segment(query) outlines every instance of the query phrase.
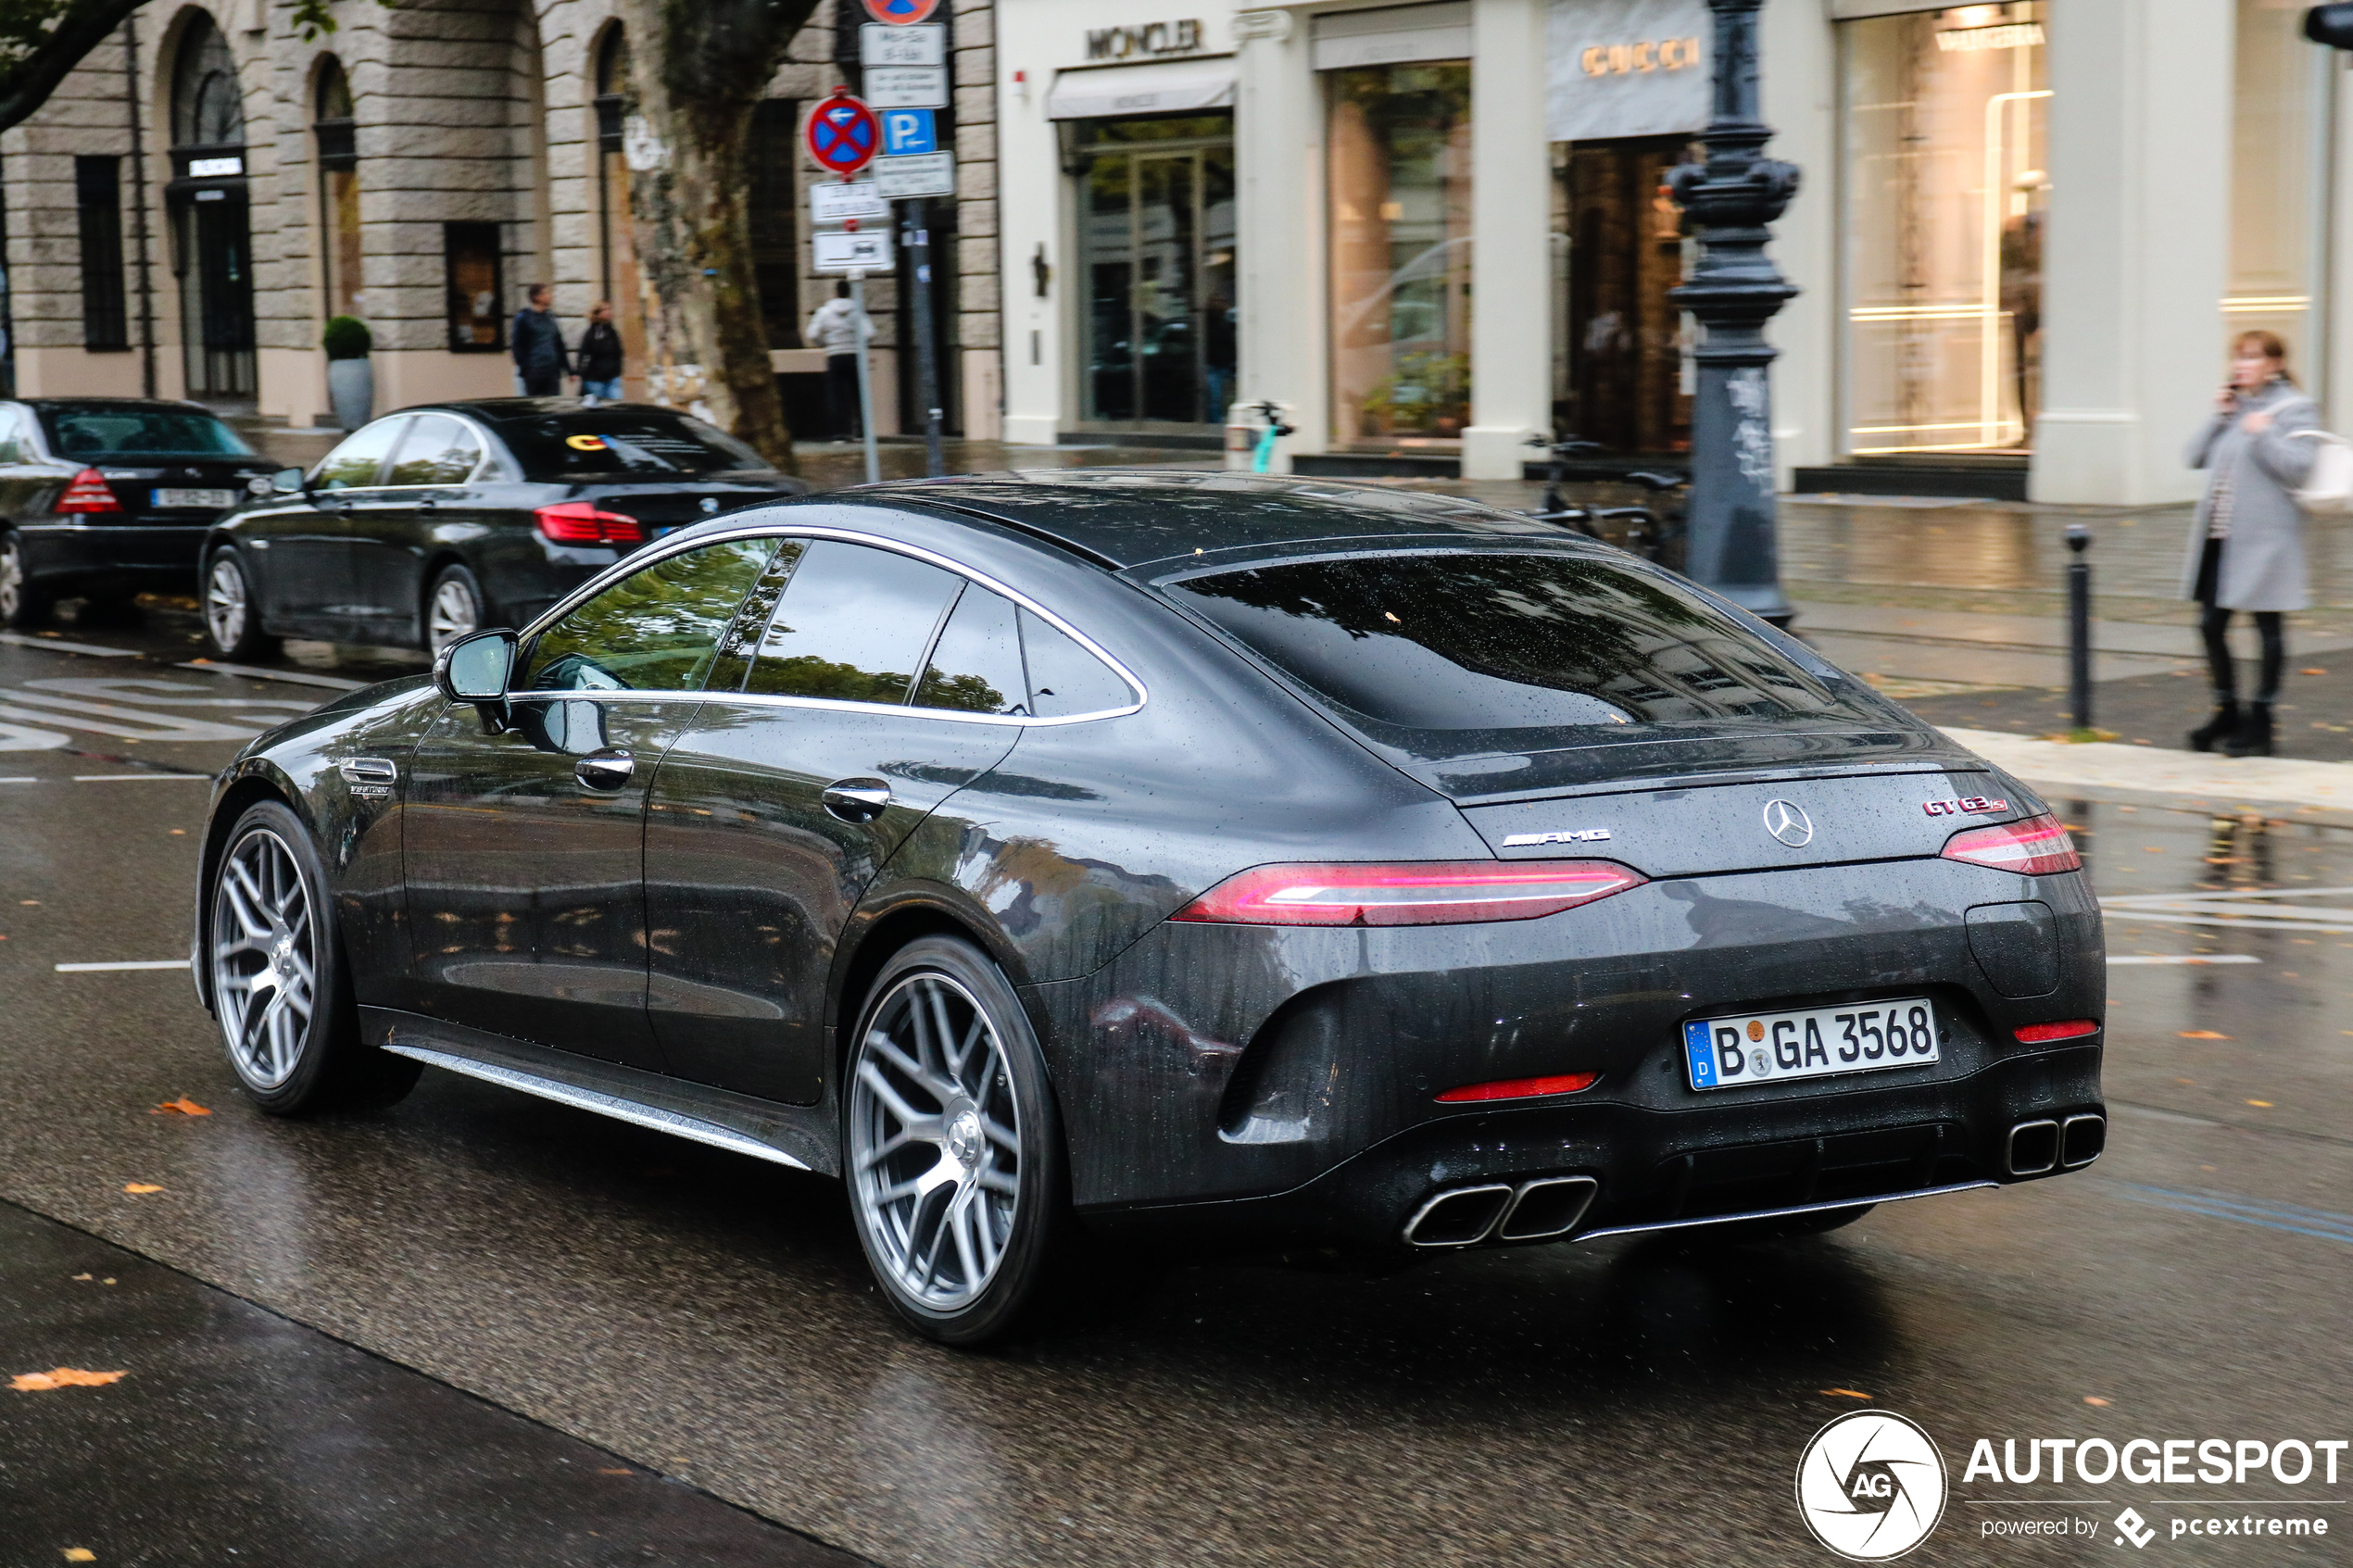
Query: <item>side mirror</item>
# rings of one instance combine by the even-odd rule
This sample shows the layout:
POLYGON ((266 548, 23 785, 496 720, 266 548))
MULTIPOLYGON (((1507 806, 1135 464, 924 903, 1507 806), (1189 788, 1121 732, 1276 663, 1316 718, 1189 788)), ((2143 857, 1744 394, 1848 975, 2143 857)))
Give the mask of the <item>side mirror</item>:
POLYGON ((305 470, 298 468, 286 468, 276 472, 268 482, 268 492, 283 495, 289 495, 305 492, 305 470))
POLYGON ((476 633, 449 644, 435 659, 434 672, 434 684, 446 698, 480 705, 502 703, 512 675, 517 648, 517 633, 510 629, 499 628, 476 633))

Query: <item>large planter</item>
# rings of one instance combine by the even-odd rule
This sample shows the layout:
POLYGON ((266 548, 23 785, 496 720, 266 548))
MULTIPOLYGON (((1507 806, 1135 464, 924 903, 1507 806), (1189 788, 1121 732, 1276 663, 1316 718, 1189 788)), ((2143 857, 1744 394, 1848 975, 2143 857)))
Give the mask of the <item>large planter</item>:
POLYGON ((331 360, 327 367, 330 396, 335 421, 344 431, 353 431, 367 423, 372 416, 374 391, 371 359, 364 358, 331 360))

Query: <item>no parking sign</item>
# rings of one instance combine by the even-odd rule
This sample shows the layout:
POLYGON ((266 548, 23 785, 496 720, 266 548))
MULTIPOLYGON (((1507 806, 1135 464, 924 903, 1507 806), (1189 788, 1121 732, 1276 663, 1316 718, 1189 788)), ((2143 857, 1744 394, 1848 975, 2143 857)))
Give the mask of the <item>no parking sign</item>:
POLYGON ((881 138, 875 116, 862 101, 839 90, 817 105, 808 122, 804 139, 811 156, 819 165, 846 179, 860 170, 876 155, 881 138))

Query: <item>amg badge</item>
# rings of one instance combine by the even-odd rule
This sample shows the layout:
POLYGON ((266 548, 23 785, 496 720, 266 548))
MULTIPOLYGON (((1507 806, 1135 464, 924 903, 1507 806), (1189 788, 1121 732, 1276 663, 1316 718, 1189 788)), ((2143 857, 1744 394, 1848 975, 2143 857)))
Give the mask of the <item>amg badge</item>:
POLYGON ((1922 803, 1925 813, 1932 817, 1960 814, 1984 814, 2000 812, 2008 809, 2007 800, 1996 797, 1971 797, 1958 798, 1927 801, 1922 803))
POLYGON ((1606 841, 1612 837, 1610 829, 1604 827, 1507 835, 1503 842, 1504 847, 1534 847, 1555 844, 1606 841))

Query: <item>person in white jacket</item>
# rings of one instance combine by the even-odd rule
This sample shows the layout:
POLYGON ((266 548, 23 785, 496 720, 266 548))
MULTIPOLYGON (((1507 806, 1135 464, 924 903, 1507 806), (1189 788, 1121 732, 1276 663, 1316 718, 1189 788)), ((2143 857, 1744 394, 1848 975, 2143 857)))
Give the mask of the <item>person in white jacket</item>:
POLYGON ((858 309, 849 297, 851 288, 846 280, 836 282, 836 296, 823 304, 811 317, 805 330, 805 342, 826 352, 826 403, 834 439, 843 443, 860 438, 856 355, 860 352, 858 309))

